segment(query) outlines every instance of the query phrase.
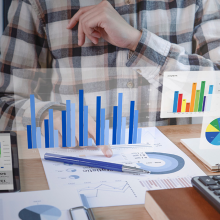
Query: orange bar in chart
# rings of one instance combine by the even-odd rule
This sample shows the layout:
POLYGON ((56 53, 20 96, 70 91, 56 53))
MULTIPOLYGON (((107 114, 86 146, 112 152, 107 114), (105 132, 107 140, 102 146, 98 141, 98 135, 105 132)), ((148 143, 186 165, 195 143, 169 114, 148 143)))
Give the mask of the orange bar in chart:
POLYGON ((186 112, 186 99, 183 99, 182 101, 182 105, 181 112, 186 112))
POLYGON ((189 112, 190 110, 190 103, 186 103, 186 112, 189 112))
POLYGON ((190 112, 194 112, 194 108, 195 98, 196 91, 197 83, 193 83, 192 88, 191 102, 190 107, 190 112))

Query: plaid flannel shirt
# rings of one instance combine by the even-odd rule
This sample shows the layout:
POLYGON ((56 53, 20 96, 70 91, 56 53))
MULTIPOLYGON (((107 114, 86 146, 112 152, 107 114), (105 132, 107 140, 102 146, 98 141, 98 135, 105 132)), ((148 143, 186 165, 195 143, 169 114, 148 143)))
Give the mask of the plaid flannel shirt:
MULTIPOLYGON (((219 27, 220 11, 220 2, 216 0, 150 0, 108 0, 117 12, 131 25, 137 29, 142 30, 142 36, 134 52, 110 44, 101 38, 96 46, 88 38, 82 47, 78 47, 77 26, 72 30, 66 29, 69 19, 82 7, 97 4, 102 0, 13 0, 9 13, 9 23, 1 39, 1 45, 2 51, 0 63, 0 107, 1 113, 0 130, 11 130, 14 118, 19 117, 24 126, 30 122, 29 100, 28 95, 37 91, 40 81, 32 74, 27 80, 21 72, 13 70, 28 69, 38 70, 48 68, 69 68, 73 70, 79 68, 99 68, 129 67, 130 74, 114 76, 115 83, 113 88, 110 87, 110 75, 108 71, 98 82, 86 77, 77 78, 76 73, 73 85, 65 84, 65 73, 51 76, 52 87, 51 92, 58 94, 77 94, 79 89, 83 87, 88 98, 92 95, 108 93, 110 106, 117 104, 116 94, 122 90, 126 101, 126 97, 133 97, 140 109, 140 117, 147 126, 171 124, 171 119, 160 119, 160 112, 161 94, 164 71, 199 71, 208 70, 212 71, 220 69, 220 31, 219 27), (19 96, 13 97, 15 83, 19 96), (15 105, 21 114, 16 116, 15 105), (13 71, 16 78, 13 80, 13 71)), ((64 101, 55 94, 50 101, 37 100, 36 107, 37 126, 39 126, 40 117, 45 110, 54 105, 58 106, 64 101)), ((189 123, 189 119, 178 119, 179 123, 189 123)), ((110 111, 107 117, 112 118, 112 112, 110 111)))

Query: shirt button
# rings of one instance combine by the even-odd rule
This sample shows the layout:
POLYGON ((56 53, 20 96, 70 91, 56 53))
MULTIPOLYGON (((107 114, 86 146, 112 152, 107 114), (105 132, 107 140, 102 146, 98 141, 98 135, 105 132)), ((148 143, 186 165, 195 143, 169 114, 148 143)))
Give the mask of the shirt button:
POLYGON ((132 81, 129 81, 127 84, 128 89, 129 88, 133 88, 134 85, 132 81))
POLYGON ((125 2, 127 5, 131 4, 131 0, 125 0, 125 2))
POLYGON ((142 70, 138 69, 135 71, 140 74, 142 72, 140 71, 142 70))

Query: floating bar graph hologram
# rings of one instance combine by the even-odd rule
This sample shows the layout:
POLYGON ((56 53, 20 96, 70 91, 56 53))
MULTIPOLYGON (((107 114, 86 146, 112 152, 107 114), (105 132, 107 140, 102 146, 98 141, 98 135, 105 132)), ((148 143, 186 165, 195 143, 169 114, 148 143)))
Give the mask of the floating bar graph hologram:
MULTIPOLYGON (((59 138, 61 138, 60 141, 62 143, 62 147, 75 147, 76 119, 75 121, 76 113, 76 108, 75 103, 71 103, 71 100, 66 100, 66 110, 60 111, 62 123, 62 138, 58 130, 54 130, 54 113, 53 109, 48 109, 49 119, 44 119, 44 138, 45 148, 52 148, 59 147, 59 138)), ((114 145, 119 144, 125 144, 126 128, 126 117, 122 117, 123 112, 122 109, 123 94, 119 92, 118 97, 118 106, 113 106, 113 118, 112 139, 111 143, 114 145)), ((96 105, 96 145, 110 145, 109 129, 110 131, 110 121, 106 119, 106 111, 103 107, 101 110, 101 96, 97 96, 96 105)), ((84 106, 84 91, 79 89, 79 146, 91 146, 92 140, 89 136, 89 131, 88 133, 89 125, 89 106, 84 106)), ((31 125, 27 125, 27 137, 28 149, 41 148, 41 140, 42 136, 40 127, 36 128, 35 107, 35 99, 34 95, 30 95, 31 117, 31 125), (34 141, 33 137, 36 137, 36 147, 33 142, 34 141)), ((141 131, 138 127, 138 117, 139 111, 135 109, 135 101, 130 101, 130 110, 128 140, 128 144, 136 144, 140 142, 141 135, 141 131)))

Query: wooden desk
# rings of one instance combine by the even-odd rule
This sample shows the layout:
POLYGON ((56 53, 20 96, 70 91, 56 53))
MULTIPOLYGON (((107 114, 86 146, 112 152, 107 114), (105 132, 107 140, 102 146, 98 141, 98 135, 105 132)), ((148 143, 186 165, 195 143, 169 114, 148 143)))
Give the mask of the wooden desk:
MULTIPOLYGON (((19 159, 20 166, 21 182, 21 191, 28 191, 45 190, 49 189, 46 177, 44 171, 43 166, 39 157, 39 155, 33 157, 33 159, 19 159)), ((178 147, 198 165, 207 175, 211 175, 212 173, 206 169, 202 163, 188 150, 180 143, 180 139, 189 138, 196 138, 200 137, 201 129, 201 125, 178 125, 174 126, 162 126, 157 128, 164 134, 178 147)), ((142 220, 150 220, 152 219, 149 215, 147 211, 145 210, 144 205, 136 205, 132 206, 121 206, 117 207, 95 208, 93 209, 95 216, 97 220, 131 220, 135 219, 142 220)), ((20 157, 21 156, 25 154, 25 152, 19 152, 20 157)), ((19 147, 23 145, 23 143, 19 143, 19 147)))

